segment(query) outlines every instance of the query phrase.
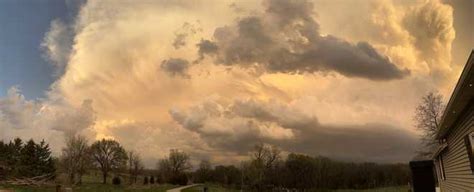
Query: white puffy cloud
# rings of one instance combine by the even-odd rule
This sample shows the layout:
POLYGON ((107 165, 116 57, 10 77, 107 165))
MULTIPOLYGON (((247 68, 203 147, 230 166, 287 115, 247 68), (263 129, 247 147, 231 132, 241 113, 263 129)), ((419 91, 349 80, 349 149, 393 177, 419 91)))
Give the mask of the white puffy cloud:
POLYGON ((92 128, 95 122, 95 114, 90 100, 85 100, 81 106, 72 106, 59 100, 27 100, 16 87, 10 88, 6 97, 0 99, 0 139, 8 140, 18 136, 24 139, 36 138, 37 140, 46 139, 54 144, 54 151, 58 153, 60 145, 62 147, 62 139, 64 135, 80 133, 87 135, 94 135, 92 128))
POLYGON ((0 98, 0 128, 7 128, 24 129, 31 128, 36 123, 31 121, 34 119, 36 119, 37 113, 40 107, 36 102, 27 100, 25 98, 19 91, 17 87, 13 87, 8 90, 6 98, 0 98))
POLYGON ((403 21, 403 25, 409 33, 418 52, 420 59, 426 62, 429 66, 431 71, 430 72, 438 78, 442 78, 450 73, 451 73, 451 49, 452 43, 455 37, 455 32, 453 26, 453 10, 451 6, 444 4, 437 0, 431 0, 407 10, 406 16, 403 21))
POLYGON ((94 125, 95 119, 95 114, 93 109, 91 100, 85 100, 81 106, 72 106, 60 101, 43 101, 27 100, 16 87, 10 88, 6 97, 0 99, 0 127, 6 129, 26 129, 33 130, 42 127, 46 127, 50 129, 67 133, 72 133, 79 132, 85 129, 90 128, 94 125))
POLYGON ((47 58, 56 68, 58 74, 61 75, 64 71, 66 67, 70 57, 72 48, 74 35, 73 30, 70 26, 59 19, 54 19, 51 23, 50 29, 45 35, 41 46, 45 53, 47 58))

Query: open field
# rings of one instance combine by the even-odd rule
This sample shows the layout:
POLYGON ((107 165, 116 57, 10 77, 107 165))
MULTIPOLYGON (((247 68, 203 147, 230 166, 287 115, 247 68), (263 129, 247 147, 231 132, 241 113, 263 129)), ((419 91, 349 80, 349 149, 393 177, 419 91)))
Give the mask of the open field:
MULTIPOLYGON (((111 184, 96 184, 88 183, 77 187, 73 187, 73 192, 164 192, 169 189, 177 187, 173 185, 156 185, 150 186, 152 185, 144 186, 115 186, 111 184)), ((0 186, 0 189, 14 189, 15 192, 55 192, 55 187, 34 187, 12 186, 0 186)))
MULTIPOLYGON (((166 190, 174 188, 179 186, 167 184, 158 185, 160 184, 153 184, 143 185, 143 175, 139 176, 136 184, 132 185, 129 185, 129 180, 125 177, 121 177, 122 184, 117 186, 112 184, 113 175, 110 175, 107 179, 107 184, 101 184, 102 179, 100 171, 90 171, 89 174, 85 174, 82 178, 83 184, 73 187, 73 192, 165 192, 166 190)), ((19 186, 5 185, 0 185, 0 189, 14 189, 15 192, 56 192, 55 188, 53 184, 50 184, 53 186, 47 187, 19 186)), ((60 173, 56 178, 56 182, 61 183, 66 183, 66 175, 60 173)))
MULTIPOLYGON (((116 186, 109 184, 86 183, 84 185, 72 188, 74 192, 164 192, 169 189, 177 187, 173 185, 159 185, 137 186, 130 186, 126 185, 116 186)), ((398 187, 391 187, 374 189, 360 190, 347 189, 345 190, 310 190, 316 192, 408 192, 408 186, 400 186, 398 187)), ((55 187, 34 187, 12 186, 0 186, 0 189, 12 189, 16 192, 55 192, 55 187)), ((217 185, 208 185, 208 192, 237 192, 241 190, 236 189, 232 189, 221 187, 217 185)), ((203 186, 197 186, 182 190, 184 192, 203 192, 203 186)))
MULTIPOLYGON (((319 192, 407 192, 409 187, 405 186, 400 186, 398 187, 391 187, 374 189, 360 190, 349 189, 343 190, 312 190, 310 191, 319 192)), ((208 191, 211 192, 237 192, 241 190, 235 189, 231 189, 225 188, 215 185, 208 185, 208 191)), ((190 188, 181 191, 185 192, 202 192, 203 190, 203 186, 198 186, 190 188)))
POLYGON ((393 187, 379 188, 375 189, 359 190, 349 190, 351 189, 343 190, 337 190, 333 192, 337 192, 371 192, 408 192, 409 190, 408 186, 399 186, 397 187, 393 187))
MULTIPOLYGON (((216 185, 205 185, 208 187, 208 191, 211 192, 237 192, 241 190, 235 189, 224 188, 216 185)), ((186 189, 182 190, 182 192, 202 192, 203 190, 203 186, 195 186, 197 187, 193 187, 186 189)))

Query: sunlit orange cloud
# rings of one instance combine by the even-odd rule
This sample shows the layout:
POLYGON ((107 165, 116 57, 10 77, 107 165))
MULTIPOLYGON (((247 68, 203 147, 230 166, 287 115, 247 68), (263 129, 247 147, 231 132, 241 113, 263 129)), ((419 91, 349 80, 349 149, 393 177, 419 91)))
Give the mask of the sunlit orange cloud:
MULTIPOLYGON (((342 67, 333 69, 331 63, 310 70, 300 69, 288 72, 270 70, 258 62, 266 62, 268 58, 243 64, 239 63, 224 63, 218 58, 226 55, 222 49, 208 55, 200 55, 198 44, 205 40, 229 47, 226 43, 233 39, 218 40, 219 30, 238 31, 238 23, 240 19, 251 17, 262 19, 264 31, 270 33, 273 25, 264 22, 285 20, 268 13, 268 6, 275 6, 271 0, 261 2, 203 1, 144 2, 90 1, 83 5, 74 23, 53 22, 43 46, 47 47, 52 60, 64 63, 56 65, 64 68, 49 94, 49 98, 58 98, 71 107, 78 107, 86 100, 91 100, 96 121, 80 132, 91 139, 112 138, 121 141, 126 148, 140 151, 149 166, 153 166, 156 159, 165 155, 169 149, 178 148, 188 151, 197 158, 208 158, 216 162, 232 163, 241 160, 252 144, 265 142, 281 146, 283 150, 327 155, 347 159, 393 162, 408 160, 416 149, 418 132, 413 128, 412 116, 414 108, 421 97, 429 91, 440 90, 447 98, 460 71, 451 67, 451 45, 455 37, 453 25, 453 8, 436 0, 404 3, 392 1, 369 1, 345 2, 317 0, 305 2, 315 7, 308 14, 320 28, 319 34, 322 42, 330 44, 329 36, 333 36, 345 46, 363 42, 374 49, 397 68, 391 70, 401 73, 391 78, 384 78, 368 73, 353 74, 342 67), (311 133, 315 139, 325 135, 350 142, 363 139, 362 135, 373 135, 386 140, 375 139, 372 143, 389 146, 401 146, 404 150, 381 152, 362 145, 352 150, 387 158, 373 159, 344 156, 347 152, 334 150, 330 153, 332 142, 311 141, 311 133), (70 36, 72 44, 68 45, 54 39, 70 36), (63 46, 72 48, 70 52, 62 53, 63 46), (304 142, 323 146, 304 146, 304 142), (175 61, 165 67, 161 66, 167 61, 175 61)), ((291 47, 292 51, 303 50, 309 41, 299 32, 289 28, 287 33, 272 34, 271 38, 284 39, 304 39, 298 42, 301 47, 291 47)), ((280 48, 291 45, 291 43, 278 42, 269 45, 280 48)), ((301 7, 289 3, 281 6, 289 6, 296 10, 301 7)))

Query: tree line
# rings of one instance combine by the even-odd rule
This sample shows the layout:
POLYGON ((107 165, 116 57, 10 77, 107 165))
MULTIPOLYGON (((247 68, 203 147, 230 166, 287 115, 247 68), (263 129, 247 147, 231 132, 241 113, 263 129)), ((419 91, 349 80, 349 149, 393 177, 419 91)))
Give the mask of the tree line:
POLYGON ((67 137, 65 146, 59 158, 53 158, 48 144, 43 141, 37 143, 30 139, 25 143, 20 139, 15 139, 7 143, 0 141, 0 177, 6 178, 33 177, 48 174, 52 180, 58 174, 66 175, 67 180, 70 184, 77 185, 82 184, 82 177, 94 170, 100 173, 102 183, 106 184, 111 176, 113 184, 121 184, 127 177, 129 184, 141 184, 168 183, 180 185, 184 185, 190 182, 199 183, 213 183, 232 188, 242 189, 250 191, 272 191, 280 189, 294 189, 300 191, 304 191, 312 189, 362 189, 391 186, 405 185, 411 180, 407 164, 392 164, 356 163, 337 161, 321 156, 314 157, 302 154, 291 153, 284 157, 278 147, 259 143, 249 155, 248 160, 242 162, 238 165, 218 165, 214 166, 208 161, 202 161, 196 169, 192 170, 190 154, 174 149, 170 150, 169 155, 158 161, 155 170, 145 170, 140 155, 133 151, 126 151, 117 141, 110 139, 97 140, 90 145, 85 137, 78 135, 67 137))
POLYGON ((129 178, 129 184, 135 184, 140 183, 139 179, 142 175, 143 184, 166 183, 185 185, 188 181, 188 175, 191 168, 190 157, 187 153, 174 149, 170 150, 170 155, 162 159, 157 164, 157 170, 145 170, 141 157, 137 152, 131 151, 127 151, 116 141, 112 139, 104 139, 96 141, 89 145, 87 140, 84 136, 78 135, 74 135, 66 137, 66 143, 59 158, 54 158, 48 144, 43 141, 36 143, 32 139, 25 143, 19 138, 17 138, 7 143, 0 141, 0 181, 12 178, 32 178, 40 176, 48 175, 50 179, 54 179, 58 174, 66 175, 67 183, 74 185, 78 185, 82 184, 82 179, 84 175, 96 170, 101 173, 102 183, 105 185, 112 175, 113 177, 112 182, 115 184, 120 184, 124 178, 129 178))
POLYGON ((43 140, 38 143, 32 140, 25 142, 18 138, 17 138, 7 143, 2 142, 4 141, 0 141, 0 179, 8 177, 32 177, 44 175, 48 175, 50 178, 54 178, 56 169, 53 157, 51 155, 51 151, 48 144, 43 140))
POLYGON ((250 160, 242 162, 239 168, 233 165, 211 167, 208 161, 202 161, 198 169, 194 172, 193 177, 194 181, 202 183, 205 182, 217 183, 228 187, 239 188, 250 191, 274 191, 280 189, 294 189, 300 191, 306 191, 312 189, 363 189, 392 186, 407 185, 410 180, 410 174, 408 166, 404 164, 354 163, 337 161, 324 157, 313 157, 302 154, 291 153, 283 160, 280 150, 276 147, 270 145, 258 144, 250 155, 250 160))

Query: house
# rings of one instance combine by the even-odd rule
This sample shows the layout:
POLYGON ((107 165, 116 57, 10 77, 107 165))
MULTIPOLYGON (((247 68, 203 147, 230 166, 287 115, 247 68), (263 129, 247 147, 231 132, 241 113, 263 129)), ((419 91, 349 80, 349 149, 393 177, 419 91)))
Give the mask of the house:
POLYGON ((449 101, 440 124, 440 128, 436 137, 439 141, 440 145, 432 157, 435 167, 439 187, 441 191, 474 191, 474 50, 473 50, 461 75, 449 101))

